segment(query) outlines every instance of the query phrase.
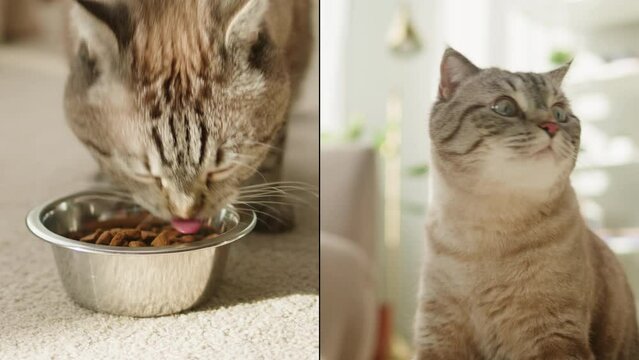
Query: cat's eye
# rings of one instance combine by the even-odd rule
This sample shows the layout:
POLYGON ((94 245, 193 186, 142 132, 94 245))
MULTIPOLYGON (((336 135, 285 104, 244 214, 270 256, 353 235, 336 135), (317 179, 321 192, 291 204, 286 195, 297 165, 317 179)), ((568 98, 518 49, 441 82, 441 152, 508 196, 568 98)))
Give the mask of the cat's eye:
POLYGON ((567 121, 567 116, 566 111, 563 105, 561 104, 556 104, 552 106, 551 111, 555 120, 559 122, 563 123, 567 121))
POLYGON ((225 160, 225 153, 224 149, 220 148, 219 147, 216 153, 215 162, 215 163, 217 167, 221 166, 221 165, 225 160))
POLYGON ((208 170, 210 171, 202 173, 203 178, 206 182, 208 187, 210 187, 211 183, 216 181, 220 181, 226 179, 233 173, 236 168, 236 164, 230 161, 229 155, 233 153, 229 153, 228 149, 222 147, 218 147, 215 153, 214 164, 208 170))
POLYGON ((519 109, 515 100, 509 97, 501 97, 495 101, 491 108, 494 112, 502 116, 509 117, 513 117, 519 115, 519 109))

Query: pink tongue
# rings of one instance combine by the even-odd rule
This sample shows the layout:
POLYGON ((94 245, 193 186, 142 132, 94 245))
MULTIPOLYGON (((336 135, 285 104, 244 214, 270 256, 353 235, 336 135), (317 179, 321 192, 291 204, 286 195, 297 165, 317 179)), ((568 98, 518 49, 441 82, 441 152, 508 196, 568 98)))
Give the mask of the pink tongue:
POLYGON ((192 234, 197 233, 201 226, 201 221, 197 220, 179 219, 175 218, 171 220, 172 227, 181 233, 186 234, 192 234))

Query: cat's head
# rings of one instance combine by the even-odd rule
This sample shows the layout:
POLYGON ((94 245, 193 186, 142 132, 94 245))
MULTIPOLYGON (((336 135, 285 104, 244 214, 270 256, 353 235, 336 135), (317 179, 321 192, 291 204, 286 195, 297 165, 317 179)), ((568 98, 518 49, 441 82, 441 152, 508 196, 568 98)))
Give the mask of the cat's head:
POLYGON ((448 47, 443 56, 438 99, 432 109, 430 123, 430 136, 434 164, 448 179, 477 192, 486 193, 517 190, 547 190, 567 180, 576 160, 580 142, 580 124, 561 88, 561 84, 569 64, 547 73, 515 73, 495 68, 480 69, 458 52, 448 47))
POLYGON ((71 11, 71 66, 65 93, 65 108, 70 126, 78 138, 87 146, 102 168, 117 184, 131 192, 136 200, 159 217, 202 218, 211 215, 236 197, 241 182, 251 176, 264 158, 275 136, 283 125, 290 95, 289 78, 281 50, 267 27, 268 0, 151 1, 119 0, 115 1, 76 1, 71 11))

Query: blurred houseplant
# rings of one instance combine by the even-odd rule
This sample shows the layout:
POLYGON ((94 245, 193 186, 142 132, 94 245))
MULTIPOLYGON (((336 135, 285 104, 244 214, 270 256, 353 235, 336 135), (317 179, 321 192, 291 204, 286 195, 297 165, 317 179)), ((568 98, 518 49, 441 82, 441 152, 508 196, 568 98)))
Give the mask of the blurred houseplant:
MULTIPOLYGON (((367 143, 370 138, 375 150, 381 154, 383 148, 388 138, 389 132, 395 130, 396 126, 388 124, 381 128, 367 128, 365 118, 357 114, 351 121, 347 122, 343 129, 335 131, 326 131, 321 134, 321 140, 322 146, 328 146, 342 144, 346 144, 367 143)), ((429 166, 426 162, 403 167, 403 174, 410 177, 422 177, 428 174, 429 166)))

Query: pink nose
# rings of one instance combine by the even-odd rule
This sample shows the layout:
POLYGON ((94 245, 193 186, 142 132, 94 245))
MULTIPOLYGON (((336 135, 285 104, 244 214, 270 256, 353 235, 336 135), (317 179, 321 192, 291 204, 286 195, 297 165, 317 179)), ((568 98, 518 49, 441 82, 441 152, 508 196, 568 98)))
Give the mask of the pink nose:
POLYGON ((553 122, 545 122, 541 124, 539 124, 539 127, 546 131, 551 137, 555 135, 555 133, 559 130, 559 126, 557 123, 553 122))

